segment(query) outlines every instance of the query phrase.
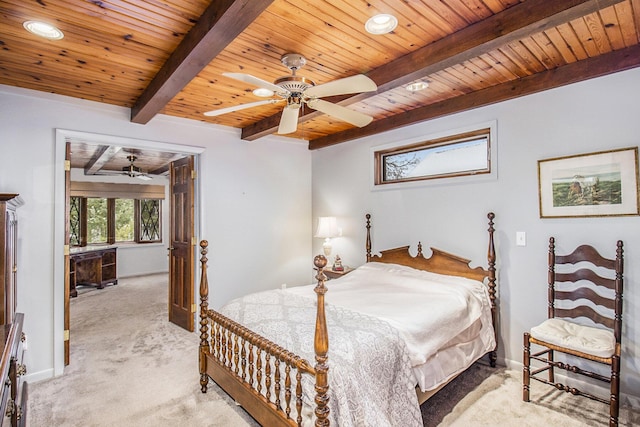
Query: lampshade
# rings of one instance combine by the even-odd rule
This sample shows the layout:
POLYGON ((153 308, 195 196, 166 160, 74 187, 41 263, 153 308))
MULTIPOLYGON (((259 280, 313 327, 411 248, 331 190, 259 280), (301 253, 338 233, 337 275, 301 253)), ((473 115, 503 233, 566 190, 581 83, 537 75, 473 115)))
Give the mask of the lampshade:
POLYGON ((324 238, 323 248, 325 256, 328 257, 331 253, 332 247, 331 242, 331 238, 338 235, 338 230, 336 221, 336 217, 319 217, 318 222, 318 226, 316 232, 315 237, 324 238))
POLYGON ((318 226, 314 237, 325 238, 329 238, 334 237, 338 235, 337 223, 336 222, 336 217, 319 217, 318 222, 318 226))

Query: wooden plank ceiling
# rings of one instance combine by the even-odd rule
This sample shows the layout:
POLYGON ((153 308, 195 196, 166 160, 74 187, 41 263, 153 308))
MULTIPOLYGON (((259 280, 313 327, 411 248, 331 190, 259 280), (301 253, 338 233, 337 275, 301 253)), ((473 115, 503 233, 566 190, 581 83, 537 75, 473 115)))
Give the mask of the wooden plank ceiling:
POLYGON ((223 71, 246 73, 270 82, 291 72, 279 62, 284 53, 304 54, 308 63, 297 73, 320 84, 361 73, 371 78, 378 86, 377 92, 337 96, 324 99, 372 116, 374 121, 362 129, 304 107, 296 132, 287 136, 308 140, 312 150, 448 114, 640 66, 640 0, 523 0, 301 0, 231 0, 210 2, 202 0, 3 0, 0 4, 0 83, 107 103, 131 108, 133 122, 146 123, 159 113, 240 128, 243 139, 252 140, 276 132, 283 104, 261 106, 213 117, 204 117, 203 112, 261 100, 251 92, 256 87, 222 75, 223 71), (60 41, 46 41, 24 31, 23 22, 30 19, 45 20, 58 26, 66 36, 60 41), (365 20, 377 13, 393 13, 400 22, 392 34, 370 35, 364 29, 365 20), (407 91, 404 86, 415 81, 429 82, 428 89, 418 92, 407 91))

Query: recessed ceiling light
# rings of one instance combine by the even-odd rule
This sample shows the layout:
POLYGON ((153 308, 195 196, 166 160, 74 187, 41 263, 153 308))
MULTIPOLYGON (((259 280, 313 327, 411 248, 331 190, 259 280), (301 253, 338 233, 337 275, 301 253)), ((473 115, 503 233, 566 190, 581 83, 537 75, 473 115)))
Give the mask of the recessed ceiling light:
POLYGON ((265 88, 257 88, 252 91, 255 96, 262 97, 270 97, 274 95, 274 93, 272 90, 265 88))
POLYGON ((392 31, 397 27, 398 21, 396 17, 392 15, 388 14, 378 14, 368 19, 365 25, 366 31, 372 34, 384 34, 388 33, 392 31))
POLYGON ((428 82, 423 81, 419 81, 407 85, 406 87, 405 85, 405 89, 411 92, 413 92, 420 91, 425 89, 429 86, 428 82))
POLYGON ((44 22, 38 21, 30 21, 32 20, 23 22, 24 28, 28 31, 36 35, 52 40, 58 40, 63 38, 64 36, 63 32, 54 26, 50 24, 44 22))

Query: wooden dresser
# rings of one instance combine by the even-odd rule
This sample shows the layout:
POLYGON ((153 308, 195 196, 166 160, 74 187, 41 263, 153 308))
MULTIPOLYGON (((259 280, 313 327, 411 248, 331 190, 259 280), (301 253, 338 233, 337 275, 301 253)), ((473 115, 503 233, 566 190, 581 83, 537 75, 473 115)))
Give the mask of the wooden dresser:
POLYGON ((0 413, 3 417, 2 426, 22 426, 26 424, 27 392, 27 383, 22 380, 26 370, 23 362, 23 347, 25 340, 23 331, 24 313, 16 313, 18 264, 17 256, 18 250, 18 225, 17 208, 24 203, 18 194, 10 194, 0 193, 0 323, 2 350, 2 357, 0 363, 0 374, 3 382, 0 397, 0 413))
POLYGON ((16 306, 17 260, 17 247, 18 225, 16 209, 22 205, 23 201, 18 194, 12 194, 0 193, 0 305, 0 325, 11 323, 14 315, 16 306))
POLYGON ((25 337, 22 329, 23 325, 24 317, 23 313, 16 313, 13 322, 2 326, 2 357, 0 363, 0 375, 2 375, 3 381, 0 400, 0 411, 4 415, 2 426, 11 426, 13 427, 26 425, 27 413, 28 383, 22 380, 26 372, 26 368, 23 362, 23 346, 25 341, 25 337))

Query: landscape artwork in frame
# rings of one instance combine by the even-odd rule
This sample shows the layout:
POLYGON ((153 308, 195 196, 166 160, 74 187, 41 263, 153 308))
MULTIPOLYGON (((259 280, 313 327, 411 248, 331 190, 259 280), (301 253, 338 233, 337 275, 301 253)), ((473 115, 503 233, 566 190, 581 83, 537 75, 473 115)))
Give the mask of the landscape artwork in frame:
POLYGON ((544 218, 557 217, 588 217, 639 215, 638 194, 638 147, 621 149, 541 160, 538 161, 540 217, 544 218))

